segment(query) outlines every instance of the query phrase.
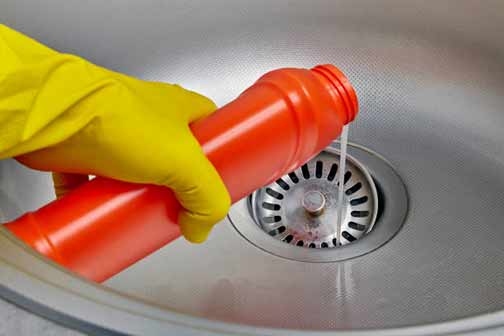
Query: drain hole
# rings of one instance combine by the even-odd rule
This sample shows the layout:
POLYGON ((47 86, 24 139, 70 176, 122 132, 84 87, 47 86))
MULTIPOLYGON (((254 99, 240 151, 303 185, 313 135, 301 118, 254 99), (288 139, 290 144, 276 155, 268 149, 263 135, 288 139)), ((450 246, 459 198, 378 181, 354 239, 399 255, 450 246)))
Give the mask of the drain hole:
POLYGON ((317 178, 321 178, 322 177, 323 165, 322 161, 317 161, 316 164, 316 172, 315 174, 317 178))
POLYGON ((310 177, 309 168, 308 170, 308 165, 306 164, 302 166, 301 171, 302 169, 302 174, 305 179, 309 179, 310 177))
POLYGON ((359 182, 357 183, 353 186, 347 190, 345 191, 346 195, 350 195, 356 192, 362 188, 362 184, 359 182))
POLYGON ((352 235, 346 231, 343 231, 342 234, 343 237, 349 241, 352 242, 356 240, 356 238, 352 235))
POLYGON ((286 191, 290 189, 289 185, 281 178, 279 178, 276 182, 282 189, 286 190, 286 191))
POLYGON ((333 181, 335 177, 337 172, 338 166, 336 163, 333 163, 331 167, 330 171, 327 177, 327 178, 329 181, 333 181))
POLYGON ((268 217, 263 217, 263 221, 268 224, 279 222, 281 221, 281 216, 270 216, 268 217))
POLYGON ((407 211, 407 194, 399 176, 378 157, 358 147, 352 148, 357 158, 349 155, 344 169, 339 165, 337 149, 331 147, 310 161, 253 193, 247 198, 248 202, 241 202, 231 208, 229 218, 237 230, 254 245, 275 255, 289 259, 312 262, 344 260, 373 250, 390 239, 400 228, 407 211), (340 180, 344 186, 346 206, 338 238, 335 231, 330 229, 338 216, 337 209, 337 189, 340 180), (247 221, 242 212, 248 213, 252 218, 247 221), (251 230, 246 225, 257 225, 256 230, 251 230), (389 188, 381 189, 379 181, 389 188), (368 164, 369 172, 363 164, 368 164), (350 244, 352 248, 342 248, 350 244), (313 208, 315 213, 309 213, 313 208), (384 209, 385 202, 388 207, 384 209))
POLYGON ((352 175, 351 171, 347 171, 344 176, 344 184, 346 184, 351 177, 352 175))
POLYGON ((270 188, 266 188, 266 193, 271 196, 279 200, 281 200, 285 197, 282 194, 270 188))
POLYGON ((281 206, 279 204, 275 204, 266 202, 263 202, 262 205, 262 207, 266 209, 275 211, 280 210, 281 206))
POLYGON ((367 202, 368 201, 368 197, 367 196, 363 196, 363 197, 351 200, 350 203, 353 206, 359 205, 367 202))
POLYGON ((299 179, 295 173, 296 172, 292 172, 288 174, 293 183, 298 183, 299 181, 299 179))
POLYGON ((348 224, 349 227, 356 230, 360 231, 364 231, 366 227, 365 225, 360 224, 350 221, 348 224))
POLYGON ((360 218, 365 217, 367 217, 369 215, 369 211, 352 211, 351 214, 351 216, 360 218))

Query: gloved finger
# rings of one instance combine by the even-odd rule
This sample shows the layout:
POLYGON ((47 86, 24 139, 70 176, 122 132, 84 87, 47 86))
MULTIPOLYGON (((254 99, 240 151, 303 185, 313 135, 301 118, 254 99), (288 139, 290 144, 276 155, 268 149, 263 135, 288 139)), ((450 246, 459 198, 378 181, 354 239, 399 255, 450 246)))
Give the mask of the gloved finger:
POLYGON ((166 184, 174 191, 177 198, 185 210, 179 215, 179 224, 183 235, 189 242, 200 243, 205 241, 214 225, 226 216, 230 206, 230 197, 226 188, 217 171, 203 153, 197 141, 191 136, 188 140, 190 144, 185 146, 186 150, 181 161, 179 171, 173 179, 173 181, 166 181, 166 184))
POLYGON ((56 197, 59 198, 63 196, 74 189, 78 187, 89 180, 88 175, 77 174, 65 173, 57 173, 53 172, 52 176, 56 197))
POLYGON ((198 243, 204 242, 207 238, 213 226, 225 217, 230 207, 230 197, 227 190, 215 169, 206 158, 203 156, 195 160, 198 168, 193 172, 196 173, 194 181, 186 190, 176 193, 178 199, 185 210, 179 215, 179 222, 183 236, 191 242, 198 243))
POLYGON ((198 107, 193 105, 191 111, 189 115, 189 123, 207 116, 214 112, 217 108, 216 104, 213 101, 206 97, 190 91, 193 94, 198 96, 198 99, 191 101, 198 101, 199 106, 198 107))
MULTIPOLYGON (((191 167, 190 169, 182 169, 176 177, 178 183, 170 186, 175 191, 177 198, 185 210, 179 216, 179 223, 183 236, 189 241, 195 243, 201 243, 206 240, 213 226, 227 215, 230 205, 230 197, 227 190, 218 173, 206 157, 197 141, 188 129, 187 139, 185 158, 181 160, 191 167)), ((182 101, 178 102, 178 106, 188 106, 185 112, 189 123, 207 116, 217 108, 214 102, 208 98, 195 92, 176 86, 184 92, 177 95, 182 101)))
POLYGON ((213 101, 206 97, 200 94, 186 89, 178 85, 172 85, 172 91, 177 91, 172 95, 174 100, 171 101, 179 112, 183 111, 187 117, 189 123, 202 118, 210 114, 215 111, 217 107, 213 101))

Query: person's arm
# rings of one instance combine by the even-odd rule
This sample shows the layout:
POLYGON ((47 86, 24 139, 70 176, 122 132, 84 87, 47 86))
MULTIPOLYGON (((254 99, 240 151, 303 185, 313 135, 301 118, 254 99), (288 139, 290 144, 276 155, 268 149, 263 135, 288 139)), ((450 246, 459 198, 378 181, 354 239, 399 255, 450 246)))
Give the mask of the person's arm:
POLYGON ((230 204, 229 195, 217 172, 204 155, 198 143, 191 133, 188 124, 212 112, 216 107, 209 99, 176 85, 143 81, 99 67, 77 56, 59 53, 7 27, 0 24, 0 159, 12 157, 32 168, 48 171, 98 175, 138 183, 151 183, 171 187, 185 210, 179 219, 183 234, 189 241, 198 242, 205 240, 213 224, 225 216, 230 204))

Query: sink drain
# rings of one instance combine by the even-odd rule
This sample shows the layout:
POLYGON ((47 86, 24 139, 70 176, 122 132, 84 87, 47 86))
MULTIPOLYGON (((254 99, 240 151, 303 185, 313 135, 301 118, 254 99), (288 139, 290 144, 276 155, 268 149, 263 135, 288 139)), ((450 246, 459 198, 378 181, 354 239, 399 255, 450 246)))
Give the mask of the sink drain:
POLYGON ((343 260, 370 252, 390 240, 400 228, 407 214, 408 198, 403 182, 387 161, 379 155, 361 146, 350 144, 345 172, 338 170, 339 153, 336 144, 332 144, 311 161, 267 186, 256 191, 250 196, 234 205, 229 212, 229 219, 240 234, 254 245, 272 254, 294 260, 314 262, 323 262, 343 260), (338 174, 344 173, 345 194, 343 200, 344 206, 340 246, 336 240, 338 174))
POLYGON ((361 238, 372 230, 377 216, 378 200, 377 192, 374 181, 364 167, 352 157, 348 157, 345 172, 341 171, 338 166, 339 160, 339 153, 332 148, 328 148, 314 159, 273 183, 253 193, 250 200, 253 219, 266 233, 279 240, 299 247, 316 248, 331 248, 338 247, 336 228, 338 221, 338 174, 344 174, 344 189, 341 234, 341 246, 351 243, 361 238))

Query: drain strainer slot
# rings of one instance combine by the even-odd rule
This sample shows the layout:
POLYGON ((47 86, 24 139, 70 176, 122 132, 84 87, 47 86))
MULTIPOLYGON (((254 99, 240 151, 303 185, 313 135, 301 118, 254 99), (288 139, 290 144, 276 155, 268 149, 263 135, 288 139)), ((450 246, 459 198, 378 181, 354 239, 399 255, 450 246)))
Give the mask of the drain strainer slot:
POLYGON ((337 237, 336 228, 338 220, 338 174, 344 174, 343 218, 341 229, 341 245, 345 245, 358 240, 371 231, 376 220, 378 204, 377 191, 373 180, 362 164, 349 155, 344 173, 339 168, 339 153, 334 148, 329 148, 312 160, 296 170, 282 177, 273 183, 257 191, 250 196, 252 215, 256 223, 268 234, 278 240, 298 247, 313 248, 337 248, 337 237))
POLYGON ((349 144, 347 166, 344 177, 345 183, 345 208, 342 229, 341 246, 336 246, 335 231, 337 216, 336 209, 339 153, 337 144, 333 143, 323 152, 307 164, 245 198, 232 206, 228 217, 238 233, 255 246, 277 256, 298 261, 315 262, 327 262, 343 260, 369 253, 389 241, 400 229, 406 217, 408 206, 408 198, 405 186, 399 176, 385 159, 378 154, 359 145, 349 144))

